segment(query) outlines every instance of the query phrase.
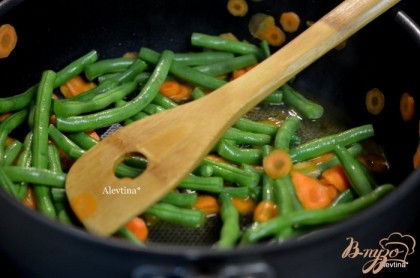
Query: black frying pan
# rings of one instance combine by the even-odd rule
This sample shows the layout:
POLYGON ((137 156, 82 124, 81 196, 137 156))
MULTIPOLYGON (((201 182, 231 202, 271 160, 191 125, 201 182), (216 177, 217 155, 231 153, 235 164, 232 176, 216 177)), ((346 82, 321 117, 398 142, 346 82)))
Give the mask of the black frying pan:
MULTIPOLYGON (((418 119, 408 122, 401 122, 397 103, 402 91, 410 91, 417 100, 419 89, 418 74, 420 39, 419 30, 410 17, 418 20, 420 16, 417 1, 409 1, 386 13, 350 39, 345 49, 339 52, 332 51, 299 75, 294 84, 298 89, 308 93, 327 105, 329 113, 351 125, 373 123, 376 131, 375 140, 382 146, 390 164, 390 171, 383 179, 398 185, 398 190, 374 206, 347 220, 302 238, 275 245, 264 244, 227 251, 217 251, 207 247, 161 245, 141 250, 131 244, 119 240, 97 238, 81 230, 61 225, 25 208, 0 191, 0 217, 2 224, 0 235, 1 254, 12 271, 30 277, 155 277, 159 274, 163 277, 304 277, 315 273, 325 277, 345 276, 350 277, 360 276, 365 259, 344 259, 340 256, 347 245, 346 237, 354 237, 364 248, 377 248, 379 240, 394 232, 419 236, 414 224, 418 218, 419 208, 417 201, 420 196, 420 172, 413 172, 411 160, 418 143, 418 119), (386 107, 380 116, 371 116, 364 107, 365 92, 373 86, 381 87, 386 96, 386 107)), ((143 45, 160 51, 166 49, 184 51, 189 49, 188 38, 193 31, 214 34, 229 32, 253 41, 246 27, 249 17, 235 18, 226 12, 226 0, 210 1, 151 0, 101 1, 94 0, 52 1, 3 1, 0 6, 0 21, 14 24, 19 35, 18 45, 10 57, 0 61, 1 97, 19 93, 39 80, 42 71, 46 69, 57 70, 93 48, 99 51, 101 58, 118 56, 127 51, 136 51, 143 45)), ((304 20, 315 21, 341 1, 274 1, 264 0, 260 2, 249 1, 251 15, 256 12, 279 13, 285 10, 297 11, 304 20)), ((416 256, 408 257, 410 264, 406 269, 387 269, 380 272, 404 275, 420 269, 414 263, 416 256)))

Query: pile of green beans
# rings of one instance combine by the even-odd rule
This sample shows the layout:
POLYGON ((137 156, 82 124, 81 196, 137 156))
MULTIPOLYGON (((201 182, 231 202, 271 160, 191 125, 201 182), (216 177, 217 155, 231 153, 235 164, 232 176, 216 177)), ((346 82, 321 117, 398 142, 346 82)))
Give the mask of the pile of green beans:
MULTIPOLYGON (((225 132, 210 154, 218 156, 219 161, 207 156, 195 170, 180 183, 176 192, 171 192, 149 208, 142 216, 191 228, 201 228, 209 217, 219 217, 222 222, 218 239, 214 246, 222 249, 231 248, 243 244, 253 244, 267 239, 281 241, 300 234, 302 226, 316 228, 324 224, 342 220, 371 205, 394 189, 390 184, 378 185, 366 167, 356 158, 363 153, 362 141, 374 137, 373 125, 368 124, 350 128, 335 134, 329 134, 316 138, 302 140, 299 133, 304 126, 302 122, 320 121, 324 114, 324 108, 295 89, 291 81, 276 90, 259 105, 263 108, 268 105, 291 113, 278 113, 278 115, 293 115, 278 119, 281 124, 272 124, 244 115, 225 132), (275 149, 286 149, 295 165, 327 153, 334 154, 332 158, 300 171, 317 178, 325 170, 335 165, 342 164, 352 186, 339 195, 329 207, 315 210, 304 209, 296 195, 293 183, 289 175, 278 179, 271 179, 261 167, 263 158, 275 149), (234 206, 233 198, 251 199, 255 204, 265 199, 277 203, 278 215, 267 222, 242 224, 241 218, 245 216, 234 206), (201 194, 214 196, 219 201, 220 213, 208 217, 193 206, 201 194)), ((96 51, 92 50, 56 72, 48 69, 43 72, 40 81, 16 96, 0 98, 0 113, 11 113, 0 122, 0 186, 12 196, 22 203, 33 190, 37 210, 49 218, 71 225, 80 225, 73 215, 65 194, 66 174, 73 162, 99 142, 87 134, 89 130, 101 133, 116 124, 125 125, 156 113, 182 105, 159 93, 161 85, 168 79, 177 79, 192 86, 193 90, 190 101, 205 97, 207 93, 229 82, 228 76, 236 70, 253 66, 271 54, 265 42, 258 46, 247 42, 233 41, 217 36, 198 33, 192 33, 191 44, 195 49, 202 47, 202 51, 179 53, 167 50, 160 53, 147 47, 140 47, 137 58, 125 58, 119 57, 99 59, 96 51), (64 98, 60 93, 59 87, 77 75, 97 84, 95 88, 71 98, 64 98)), ((115 176, 135 178, 147 168, 147 159, 133 155, 117 166, 115 176)), ((114 235, 144 245, 124 226, 114 235)))

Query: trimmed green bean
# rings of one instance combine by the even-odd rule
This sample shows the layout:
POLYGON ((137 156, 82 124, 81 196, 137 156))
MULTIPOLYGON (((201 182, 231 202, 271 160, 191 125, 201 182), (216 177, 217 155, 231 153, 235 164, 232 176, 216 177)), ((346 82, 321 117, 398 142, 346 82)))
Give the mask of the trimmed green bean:
POLYGON ((222 178, 213 176, 214 177, 204 177, 192 175, 191 174, 189 175, 183 179, 178 187, 183 189, 187 189, 203 191, 217 193, 221 192, 223 188, 224 183, 222 178))
POLYGON ((160 94, 157 94, 153 100, 153 103, 158 105, 166 109, 170 109, 175 107, 179 105, 178 104, 169 98, 159 93, 160 94))
MULTIPOLYGON (((32 166, 43 170, 48 168, 48 144, 49 136, 48 129, 50 118, 51 100, 55 82, 56 82, 56 72, 49 70, 43 72, 39 86, 36 99, 36 105, 34 113, 34 118, 32 150, 32 166)), ((37 202, 37 206, 40 212, 45 215, 54 218, 56 217, 56 213, 50 194, 50 189, 43 184, 36 184, 34 187, 34 194, 37 202)))
MULTIPOLYGON (((216 89, 226 84, 227 82, 216 77, 202 73, 194 69, 194 68, 173 62, 171 66, 170 71, 173 75, 183 80, 205 87, 209 89, 216 89)), ((160 54, 157 52, 151 49, 143 47, 141 48, 139 53, 139 57, 149 63, 156 64, 159 59, 160 54)))
POLYGON ((14 113, 0 123, 0 166, 4 163, 5 147, 5 143, 10 133, 27 119, 28 112, 25 108, 24 110, 20 110, 19 112, 14 113))
POLYGON ((13 197, 18 198, 18 195, 17 188, 10 177, 5 170, 6 167, 11 167, 11 166, 5 166, 0 167, 0 186, 4 188, 3 189, 13 197))
POLYGON ((200 98, 205 96, 205 95, 204 91, 200 88, 199 87, 195 87, 192 92, 192 97, 195 101, 196 100, 200 98))
POLYGON ((120 228, 119 228, 116 234, 121 237, 130 242, 134 243, 139 246, 145 246, 143 242, 128 229, 128 228, 124 226, 120 228))
POLYGON ((252 188, 256 187, 259 183, 261 176, 253 172, 243 170, 231 164, 221 162, 217 162, 213 160, 205 158, 202 163, 207 164, 212 166, 214 170, 214 176, 218 176, 223 178, 224 180, 232 182, 244 187, 252 188))
POLYGON ((301 123, 301 119, 296 116, 288 116, 283 122, 280 126, 274 140, 274 148, 279 149, 289 149, 291 144, 292 137, 299 128, 301 123))
POLYGON ((358 162, 344 147, 340 145, 335 145, 334 152, 340 161, 345 171, 346 175, 349 179, 351 186, 358 195, 361 196, 368 194, 372 191, 372 186, 370 180, 366 175, 364 170, 363 170, 358 162))
POLYGON ((15 139, 10 145, 6 147, 4 157, 4 161, 3 165, 6 166, 12 165, 16 159, 19 155, 23 145, 20 141, 15 139))
POLYGON ((127 58, 119 57, 117 58, 103 59, 89 65, 85 67, 84 71, 87 79, 91 81, 100 76, 109 73, 122 72, 128 69, 137 59, 133 58, 127 58))
POLYGON ((258 47, 250 43, 246 42, 237 41, 228 39, 218 36, 209 35, 195 32, 191 36, 191 43, 193 46, 211 49, 230 52, 243 55, 248 54, 258 54, 262 51, 258 47))
POLYGON ((171 204, 175 206, 186 208, 191 208, 195 203, 197 201, 198 195, 197 193, 187 193, 173 192, 169 192, 168 194, 163 197, 160 201, 161 202, 171 204))
POLYGON ((290 85, 286 84, 282 86, 283 94, 283 99, 284 103, 297 110, 297 112, 301 114, 308 119, 314 120, 322 117, 324 112, 324 108, 320 105, 308 99, 294 89, 290 85))
POLYGON ((352 201, 357 197, 352 189, 348 189, 340 193, 334 200, 330 205, 330 207, 334 207, 341 204, 348 203, 352 201))
POLYGON ((259 122, 247 118, 241 117, 233 126, 244 131, 252 132, 262 134, 266 134, 274 137, 280 127, 273 125, 265 123, 259 122))
POLYGON ((137 84, 134 82, 128 82, 110 89, 109 91, 96 96, 89 100, 81 101, 54 102, 54 111, 57 116, 65 117, 89 113, 103 109, 115 102, 122 99, 133 92, 137 88, 137 84))
POLYGON ((343 146, 347 146, 352 144, 363 140, 373 136, 374 132, 373 126, 371 124, 368 124, 353 128, 352 128, 342 132, 335 134, 315 139, 303 144, 289 150, 289 153, 294 163, 312 158, 333 150, 335 146, 339 144, 343 146))
POLYGON ((123 121, 131 117, 140 111, 151 102, 159 92, 160 87, 166 78, 174 55, 172 51, 164 51, 161 56, 159 62, 155 68, 151 77, 135 98, 122 106, 108 109, 99 112, 86 115, 66 117, 57 117, 56 121, 58 129, 65 131, 69 131, 74 132, 79 131, 92 130, 112 125, 112 124, 123 121))
POLYGON ((222 189, 222 193, 227 194, 232 197, 234 197, 244 199, 248 197, 250 197, 251 194, 249 188, 247 187, 239 187, 227 186, 222 189))
POLYGON ((139 59, 135 59, 134 63, 126 70, 121 73, 110 79, 115 80, 121 84, 122 83, 134 81, 135 78, 146 69, 147 69, 148 66, 146 62, 139 59))
POLYGON ((52 101, 55 108, 56 103, 77 101, 81 102, 82 101, 88 101, 95 97, 107 92, 112 89, 118 85, 118 82, 114 80, 109 80, 107 81, 102 83, 97 86, 96 87, 81 94, 79 94, 70 98, 63 98, 52 101))
POLYGON ((190 66, 196 66, 205 65, 220 61, 223 61, 234 57, 234 53, 229 52, 213 51, 206 51, 202 52, 198 52, 180 53, 175 53, 174 60, 175 61, 180 64, 190 66))
POLYGON ((32 167, 10 166, 6 166, 2 168, 9 178, 14 182, 24 182, 37 184, 35 188, 41 185, 48 189, 51 189, 48 187, 64 187, 65 183, 66 173, 59 173, 46 169, 32 167))
POLYGON ((283 92, 280 90, 276 90, 268 96, 262 101, 262 103, 271 104, 279 104, 283 103, 283 92))
POLYGON ((153 103, 151 103, 149 104, 143 108, 142 112, 147 113, 145 114, 152 115, 161 112, 165 111, 166 109, 161 106, 158 105, 153 103))
POLYGON ((230 73, 236 70, 252 66, 258 63, 257 58, 252 53, 247 55, 243 55, 231 58, 221 61, 214 62, 210 64, 198 66, 194 67, 194 69, 199 71, 199 72, 207 74, 213 76, 217 76, 230 73))
POLYGON ((221 139, 217 145, 217 153, 221 156, 231 161, 239 163, 243 163, 255 165, 260 164, 262 160, 262 156, 261 149, 253 148, 241 148, 236 145, 234 141, 225 139, 221 139))
MULTIPOLYGON (((23 149, 16 164, 16 166, 25 167, 30 167, 32 162, 32 150, 31 152, 32 144, 33 132, 29 131, 25 137, 23 144, 23 149)), ((18 190, 18 197, 21 201, 26 195, 28 190, 28 184, 25 182, 19 182, 21 183, 17 184, 18 190)))
POLYGON ((248 132, 241 130, 240 129, 231 127, 223 134, 223 138, 228 140, 232 140, 236 142, 235 143, 243 145, 262 145, 271 143, 272 138, 269 135, 250 132, 248 132))
POLYGON ((188 227, 199 227, 203 225, 205 221, 206 217, 202 211, 193 209, 181 208, 170 204, 164 203, 157 203, 149 207, 145 212, 145 214, 154 216, 163 221, 177 224, 188 227))
POLYGON ((223 223, 220 232, 220 237, 217 243, 217 248, 224 249, 233 247, 239 239, 240 235, 239 213, 232 201, 230 196, 224 192, 219 195, 220 209, 220 215, 223 223))
POLYGON ((37 91, 38 85, 34 85, 22 93, 20 94, 8 97, 0 98, 0 113, 4 113, 9 112, 21 110, 26 108, 31 103, 35 96, 37 91))
POLYGON ((328 207, 323 209, 305 210, 295 211, 285 216, 278 216, 268 221, 251 227, 245 231, 241 239, 241 244, 251 244, 268 237, 273 236, 281 232, 282 229, 297 225, 317 225, 335 222, 344 219, 365 208, 373 204, 394 190, 394 186, 390 184, 385 184, 378 187, 368 194, 358 198, 351 202, 335 206, 336 207, 328 207))
POLYGON ((76 144, 52 124, 49 125, 48 133, 52 140, 56 143, 59 148, 63 150, 66 154, 70 156, 71 158, 76 159, 82 156, 85 152, 85 151, 76 144))

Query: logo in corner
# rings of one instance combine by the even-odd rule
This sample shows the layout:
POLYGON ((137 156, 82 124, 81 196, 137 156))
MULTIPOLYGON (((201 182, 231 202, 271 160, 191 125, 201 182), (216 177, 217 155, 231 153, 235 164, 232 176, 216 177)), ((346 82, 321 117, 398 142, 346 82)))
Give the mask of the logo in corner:
POLYGON ((414 253, 416 244, 415 238, 410 235, 404 235, 395 231, 387 237, 380 240, 378 248, 368 249, 370 248, 362 248, 356 240, 352 237, 347 238, 348 244, 342 254, 342 258, 348 258, 353 259, 359 257, 367 259, 367 261, 363 266, 361 271, 365 274, 372 272, 374 275, 384 268, 406 268, 408 264, 407 257, 414 253))

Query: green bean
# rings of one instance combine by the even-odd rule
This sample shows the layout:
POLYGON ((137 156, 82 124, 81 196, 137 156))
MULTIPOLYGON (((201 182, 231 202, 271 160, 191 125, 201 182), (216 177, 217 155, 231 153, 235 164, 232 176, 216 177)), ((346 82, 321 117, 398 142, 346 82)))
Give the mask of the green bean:
POLYGON ((74 132, 79 131, 92 130, 112 125, 112 124, 126 120, 140 111, 153 100, 158 93, 161 85, 166 79, 174 54, 170 51, 164 51, 161 56, 160 60, 147 84, 143 87, 138 95, 132 100, 128 102, 123 106, 107 109, 99 112, 86 115, 66 117, 57 117, 56 121, 58 129, 65 131, 70 131, 74 132))
POLYGON ((267 40, 262 40, 260 43, 260 47, 263 54, 263 58, 267 58, 271 56, 271 51, 270 46, 267 40))
POLYGON ((244 131, 252 132, 262 134, 266 134, 272 136, 274 136, 277 132, 279 127, 277 126, 266 123, 259 122, 249 119, 242 117, 236 122, 233 126, 244 131))
POLYGON ((153 103, 158 105, 166 109, 174 108, 175 107, 179 105, 173 101, 169 98, 159 93, 160 94, 157 94, 153 100, 153 103))
POLYGON ((175 61, 180 64, 190 66, 194 66, 205 65, 220 61, 223 61, 234 57, 234 54, 230 52, 212 51, 205 51, 203 52, 178 53, 175 53, 174 60, 175 61))
POLYGON ((4 160, 3 165, 6 166, 12 165, 16 159, 19 155, 23 145, 20 141, 15 139, 10 145, 6 147, 4 156, 4 160))
MULTIPOLYGON (((340 162, 337 156, 334 155, 332 158, 325 160, 317 164, 316 166, 319 170, 321 172, 325 171, 325 170, 334 166, 340 164, 340 162)), ((354 143, 347 148, 347 150, 353 157, 357 157, 358 156, 362 153, 363 149, 362 145, 358 143, 354 143)))
MULTIPOLYGON (((32 150, 31 152, 32 144, 33 133, 34 132, 30 131, 26 134, 23 144, 23 149, 16 164, 17 166, 24 167, 30 167, 32 162, 32 150)), ((21 201, 26 195, 28 190, 28 184, 25 182, 21 182, 17 185, 18 187, 18 197, 21 201)))
POLYGON ((200 88, 199 87, 195 87, 192 92, 192 97, 195 101, 196 100, 200 98, 205 96, 205 95, 204 91, 200 88))
POLYGON ((51 189, 51 195, 54 202, 66 202, 67 200, 66 192, 65 188, 60 188, 54 187, 52 188, 51 189))
POLYGON ((54 102, 54 111, 57 116, 65 117, 89 113, 103 109, 107 107, 111 104, 117 101, 122 99, 133 92, 137 88, 137 84, 134 82, 128 82, 115 87, 114 87, 107 92, 98 95, 89 100, 78 101, 54 102))
POLYGON ((204 164, 200 164, 193 172, 194 174, 205 177, 209 177, 213 175, 214 174, 214 170, 212 166, 210 165, 204 164))
POLYGON ((260 175, 252 172, 245 171, 233 165, 227 163, 221 162, 217 162, 213 160, 205 158, 202 163, 207 164, 212 166, 214 170, 214 176, 221 176, 224 180, 236 183, 236 184, 250 188, 256 187, 259 183, 260 179, 260 175))
POLYGON ((238 240, 240 236, 239 213, 233 203, 230 196, 224 192, 219 195, 220 207, 220 215, 223 223, 220 232, 220 237, 217 243, 217 247, 223 249, 229 248, 234 246, 238 240))
POLYGON ((149 115, 150 115, 165 111, 166 109, 161 106, 158 105, 153 103, 151 103, 149 104, 143 108, 143 112, 148 114, 149 115))
POLYGON ((38 85, 34 85, 22 93, 20 94, 8 97, 0 98, 0 113, 4 113, 8 112, 21 110, 26 108, 32 101, 33 100, 37 90, 38 85))
POLYGON ((271 143, 271 136, 264 134, 255 133, 251 132, 247 132, 236 128, 231 127, 223 134, 223 138, 228 140, 232 140, 236 142, 235 143, 239 144, 252 145, 262 145, 271 143))
MULTIPOLYGON (((75 132, 73 133, 68 133, 67 135, 68 139, 73 142, 78 146, 84 150, 87 150, 94 146, 99 142, 85 132, 75 132)), ((49 128, 53 128, 55 127, 51 127, 49 128)))
POLYGON ((281 104, 283 100, 283 92, 280 90, 276 90, 268 96, 262 101, 262 103, 271 104, 281 104))
POLYGON ((49 187, 64 187, 65 183, 66 173, 59 173, 46 169, 32 167, 10 166, 6 166, 2 168, 9 178, 14 182, 24 182, 37 184, 35 188, 40 185, 45 186, 45 188, 49 189, 49 187))
MULTIPOLYGON (((216 89, 226 84, 227 82, 212 76, 202 73, 195 69, 188 66, 183 65, 176 62, 173 62, 171 66, 170 71, 173 75, 183 80, 205 87, 209 89, 216 89)), ((156 64, 159 58, 159 53, 155 51, 148 48, 142 47, 139 53, 139 57, 149 63, 156 64)))
POLYGON ((13 197, 18 198, 18 194, 17 189, 13 181, 9 176, 5 170, 6 167, 12 167, 10 166, 2 167, 4 166, 0 167, 0 186, 4 188, 3 189, 13 197))
POLYGON ((255 165, 260 164, 262 160, 262 156, 261 149, 253 148, 241 148, 236 145, 234 141, 225 139, 221 139, 217 145, 217 153, 224 158, 234 162, 241 163, 251 164, 255 165))
POLYGON ((251 196, 250 195, 250 189, 247 187, 241 187, 225 186, 222 190, 221 194, 222 193, 230 195, 228 196, 244 199, 251 196))
POLYGON ((353 201, 356 197, 356 196, 353 190, 349 188, 339 194, 330 205, 330 207, 334 207, 338 205, 339 205, 353 201))
POLYGON ((12 114, 12 115, 8 117, 0 123, 0 167, 4 162, 4 158, 5 150, 4 148, 7 138, 11 132, 26 120, 28 113, 29 112, 25 109, 12 114))
POLYGON ((372 187, 371 183, 369 179, 365 174, 364 170, 363 170, 358 162, 344 147, 340 145, 335 145, 334 152, 340 161, 345 171, 346 175, 349 179, 351 186, 358 195, 361 196, 368 194, 372 191, 372 187))
POLYGON ((135 58, 125 58, 120 57, 116 58, 104 59, 91 64, 85 67, 84 71, 87 79, 91 81, 98 77, 107 73, 123 72, 129 68, 136 60, 135 58))
POLYGON ((136 59, 132 65, 126 70, 113 77, 112 80, 115 80, 121 84, 121 83, 130 82, 134 80, 136 76, 137 76, 145 70, 148 66, 146 62, 142 61, 143 60, 136 59))
MULTIPOLYGON (((32 144, 32 166, 43 170, 48 168, 48 142, 49 138, 48 133, 48 129, 50 117, 51 100, 55 81, 56 83, 56 72, 49 70, 43 72, 39 86, 36 99, 36 107, 34 113, 33 141, 32 144)), ((55 218, 56 214, 51 198, 49 188, 42 184, 36 184, 34 188, 34 194, 37 202, 37 206, 40 212, 47 216, 55 218)))
POLYGON ((274 180, 267 175, 265 173, 262 177, 262 192, 261 199, 264 200, 269 201, 273 201, 274 199, 274 192, 273 194, 274 188, 274 180))
POLYGON ((373 126, 371 124, 367 124, 358 127, 352 128, 342 132, 330 135, 315 139, 303 144, 289 150, 289 153, 293 161, 293 162, 297 162, 312 158, 333 150, 335 145, 339 144, 345 146, 358 142, 373 136, 374 132, 373 126))
POLYGON ((236 70, 252 66, 258 63, 257 58, 252 54, 246 54, 248 55, 243 55, 227 59, 222 61, 218 61, 210 64, 198 66, 194 67, 194 69, 199 71, 199 72, 207 74, 213 76, 217 76, 230 73, 236 70))
POLYGON ((268 221, 251 227, 245 231, 241 239, 241 244, 249 244, 258 242, 258 241, 280 233, 282 229, 293 226, 300 225, 317 225, 335 222, 344 219, 365 208, 373 204, 395 189, 394 185, 389 184, 385 184, 378 187, 368 194, 358 198, 351 202, 331 207, 320 209, 295 211, 285 216, 278 216, 268 221))
POLYGON ((203 191, 217 193, 221 192, 223 188, 223 179, 220 177, 206 177, 196 176, 191 174, 189 175, 183 179, 178 187, 183 189, 187 189, 203 191))
POLYGON ((259 54, 261 50, 256 46, 250 43, 246 42, 236 41, 228 39, 219 36, 215 36, 194 32, 191 36, 191 43, 193 46, 211 49, 245 55, 246 54, 259 54))
POLYGON ((76 159, 82 156, 85 152, 85 151, 72 141, 58 129, 53 125, 51 123, 49 126, 48 133, 51 138, 59 148, 63 150, 66 154, 70 156, 71 158, 76 159))
POLYGON ((54 88, 57 88, 72 78, 83 72, 87 66, 93 63, 95 63, 98 59, 98 54, 96 50, 92 50, 87 53, 79 58, 75 60, 57 72, 55 81, 54 82, 54 88))
POLYGON ((187 193, 173 192, 169 192, 168 194, 163 197, 160 201, 161 202, 171 204, 175 206, 187 208, 191 208, 195 203, 197 200, 198 194, 196 193, 187 193))
POLYGON ((170 204, 164 203, 157 203, 149 207, 145 212, 145 214, 154 216, 163 221, 177 224, 188 227, 199 227, 203 225, 206 219, 205 215, 202 211, 193 209, 181 208, 170 204))
POLYGON ((296 116, 288 116, 283 122, 279 128, 274 140, 274 148, 279 149, 289 149, 291 144, 292 137, 299 128, 301 123, 301 119, 296 116))
POLYGON ((324 112, 324 108, 320 105, 308 99, 294 89, 290 85, 286 84, 282 86, 283 92, 283 99, 284 103, 295 109, 305 117, 312 120, 318 119, 322 117, 324 112))

